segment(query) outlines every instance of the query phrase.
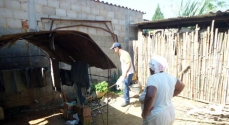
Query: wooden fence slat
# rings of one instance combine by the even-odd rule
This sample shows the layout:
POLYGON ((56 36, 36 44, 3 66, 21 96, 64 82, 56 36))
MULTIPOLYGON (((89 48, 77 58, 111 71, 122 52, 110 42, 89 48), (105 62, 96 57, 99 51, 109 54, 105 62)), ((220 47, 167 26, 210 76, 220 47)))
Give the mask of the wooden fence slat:
POLYGON ((214 19, 211 26, 207 27, 206 31, 200 32, 197 24, 195 31, 188 33, 174 33, 162 31, 162 32, 157 34, 153 34, 150 36, 142 36, 139 41, 138 48, 138 75, 139 81, 144 87, 148 79, 149 74, 149 68, 148 63, 152 56, 156 55, 160 55, 165 57, 169 64, 169 68, 165 71, 174 76, 178 77, 187 85, 180 95, 194 100, 201 100, 214 103, 229 104, 229 95, 228 91, 229 73, 229 38, 228 31, 223 33, 219 32, 217 28, 214 28, 214 19), (183 73, 181 78, 178 73, 185 69, 188 65, 190 68, 183 73))

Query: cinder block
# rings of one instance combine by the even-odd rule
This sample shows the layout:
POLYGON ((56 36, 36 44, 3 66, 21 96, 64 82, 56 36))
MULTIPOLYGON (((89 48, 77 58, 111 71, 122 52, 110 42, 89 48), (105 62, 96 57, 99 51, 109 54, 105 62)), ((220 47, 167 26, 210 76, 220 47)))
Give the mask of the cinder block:
POLYGON ((67 17, 75 19, 77 18, 77 13, 76 12, 71 10, 67 10, 67 17))
POLYGON ((58 0, 48 0, 48 6, 56 8, 59 8, 60 6, 60 4, 58 0))
POLYGON ((79 1, 77 0, 66 0, 70 3, 77 3, 79 1))
POLYGON ((87 14, 86 17, 88 20, 95 20, 95 15, 93 15, 87 14))
POLYGON ((104 20, 104 17, 102 16, 96 16, 96 20, 104 20))
POLYGON ((119 36, 119 32, 115 30, 114 33, 118 36, 119 36))
POLYGON ((87 28, 85 27, 79 27, 79 31, 86 33, 87 33, 87 28))
POLYGON ((100 11, 99 13, 99 9, 95 8, 91 8, 91 13, 95 15, 99 15, 100 11))
POLYGON ((125 14, 121 14, 121 19, 125 20, 123 19, 125 19, 125 14))
POLYGON ((6 19, 8 27, 13 28, 22 28, 22 24, 21 20, 17 19, 6 19))
POLYGON ((7 34, 11 34, 22 33, 22 29, 20 28, 7 28, 6 31, 7 34))
POLYGON ((137 22, 139 22, 143 21, 143 20, 142 16, 140 19, 139 17, 137 22))
POLYGON ((118 21, 118 19, 112 19, 112 23, 113 25, 118 24, 119 24, 118 21))
MULTIPOLYGON (((61 17, 60 16, 52 15, 48 15, 49 18, 54 18, 61 19, 61 17)), ((59 21, 55 21, 55 24, 59 23, 57 22, 59 21)), ((44 22, 44 21, 43 20, 43 22, 44 22)))
POLYGON ((100 24, 98 23, 91 23, 91 26, 100 27, 100 24))
POLYGON ((93 6, 93 2, 91 1, 86 1, 86 6, 94 7, 93 6))
POLYGON ((46 30, 50 30, 51 24, 52 23, 44 23, 44 29, 46 30))
POLYGON ((125 20, 118 20, 119 24, 121 25, 125 25, 125 20))
POLYGON ((43 5, 36 4, 35 7, 35 11, 38 13, 43 13, 43 5))
POLYGON ((121 30, 125 31, 125 25, 121 25, 121 30))
POLYGON ((121 19, 122 17, 121 16, 122 14, 118 12, 116 12, 114 16, 116 19, 121 19))
POLYGON ((117 25, 117 23, 114 28, 114 30, 121 31, 121 25, 117 25))
POLYGON ((4 5, 4 0, 0 0, 0 7, 4 7, 5 3, 4 5))
POLYGON ((114 18, 114 12, 108 12, 108 17, 113 18, 114 18))
POLYGON ((78 0, 78 3, 81 5, 86 6, 86 1, 84 0, 78 0))
POLYGON ((107 37, 105 36, 100 36, 99 42, 100 41, 104 42, 107 41, 107 37))
POLYGON ((37 21, 41 21, 42 16, 44 18, 48 18, 49 17, 48 14, 38 13, 36 13, 36 19, 37 21))
POLYGON ((112 11, 112 8, 113 6, 105 4, 104 6, 104 10, 111 11, 112 11))
POLYGON ((96 34, 99 35, 104 35, 104 32, 100 29, 96 29, 96 34))
POLYGON ((120 7, 113 6, 111 9, 112 9, 112 12, 120 12, 119 9, 120 11, 120 7))
POLYGON ((17 19, 28 20, 28 10, 27 12, 25 11, 18 10, 14 10, 14 18, 17 19))
POLYGON ((122 37, 126 36, 125 35, 125 32, 123 31, 117 31, 119 32, 119 36, 122 37))
POLYGON ((129 21, 133 22, 134 18, 135 17, 131 16, 129 17, 129 21))
POLYGON ((52 15, 56 15, 56 13, 55 8, 46 6, 43 6, 43 10, 44 14, 52 15))
POLYGON ((13 10, 12 9, 0 8, 0 17, 3 18, 12 18, 13 16, 13 10))
POLYGON ((86 14, 84 13, 78 13, 77 17, 79 20, 83 20, 86 19, 86 14))
POLYGON ((42 22, 38 21, 37 23, 39 30, 44 30, 44 26, 42 22))
POLYGON ((99 10, 99 15, 105 17, 107 17, 108 13, 108 11, 104 10, 99 10))
POLYGON ((70 10, 71 5, 70 4, 69 2, 65 1, 60 1, 60 7, 61 9, 70 10))
POLYGON ((101 36, 95 35, 90 34, 90 37, 95 41, 99 41, 99 37, 101 36))
POLYGON ((105 10, 105 5, 107 4, 102 4, 98 2, 96 2, 95 4, 95 8, 96 7, 101 10, 105 10))
POLYGON ((5 7, 9 9, 20 9, 21 5, 20 7, 20 2, 18 1, 9 0, 5 0, 5 7))
POLYGON ((0 36, 5 35, 6 35, 6 28, 4 27, 0 27, 0 36))
POLYGON ((113 40, 111 41, 107 41, 109 40, 105 41, 105 48, 107 49, 106 52, 110 51, 109 47, 110 48, 112 46, 113 40))
POLYGON ((21 1, 21 10, 26 11, 28 11, 28 3, 22 3, 21 1))
POLYGON ((47 2, 47 0, 35 0, 36 5, 37 4, 44 5, 48 5, 47 2))
POLYGON ((82 12, 85 13, 89 14, 91 9, 89 6, 82 6, 82 12))
POLYGON ((137 19, 138 18, 142 19, 143 18, 143 14, 142 13, 138 13, 137 15, 137 19))
POLYGON ((78 4, 71 4, 71 9, 76 11, 77 12, 81 12, 81 6, 78 4))
POLYGON ((88 28, 88 33, 94 35, 96 35, 96 29, 94 28, 88 28))
POLYGON ((57 16, 66 17, 66 10, 62 9, 56 9, 56 14, 57 16))
POLYGON ((6 27, 7 26, 6 23, 6 19, 4 18, 0 18, 0 27, 6 27))

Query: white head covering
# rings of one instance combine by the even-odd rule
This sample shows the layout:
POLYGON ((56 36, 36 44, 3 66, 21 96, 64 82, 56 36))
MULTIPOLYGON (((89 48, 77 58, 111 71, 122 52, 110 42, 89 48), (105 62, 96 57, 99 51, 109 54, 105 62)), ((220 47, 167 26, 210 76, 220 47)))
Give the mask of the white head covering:
POLYGON ((150 69, 154 71, 154 73, 158 73, 165 70, 168 66, 167 60, 163 57, 161 56, 155 56, 152 58, 151 59, 149 63, 149 65, 150 69))

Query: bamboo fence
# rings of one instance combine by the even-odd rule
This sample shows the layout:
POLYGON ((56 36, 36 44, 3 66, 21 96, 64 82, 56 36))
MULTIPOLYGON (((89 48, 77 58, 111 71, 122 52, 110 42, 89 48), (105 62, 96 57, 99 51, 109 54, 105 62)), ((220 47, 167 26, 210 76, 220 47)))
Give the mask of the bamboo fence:
POLYGON ((207 27, 206 31, 200 32, 197 24, 195 31, 188 33, 169 33, 163 32, 144 37, 141 33, 139 29, 138 41, 134 41, 134 49, 138 52, 136 58, 137 63, 136 69, 138 72, 138 76, 139 84, 144 87, 150 74, 149 71, 149 67, 148 63, 151 57, 155 55, 160 55, 165 57, 169 63, 169 67, 166 72, 176 77, 182 81, 186 85, 183 91, 180 95, 184 97, 189 98, 195 100, 203 101, 211 103, 224 104, 229 103, 229 96, 228 90, 229 74, 229 37, 228 32, 218 32, 218 28, 214 28, 214 19, 212 22, 212 26, 207 27))

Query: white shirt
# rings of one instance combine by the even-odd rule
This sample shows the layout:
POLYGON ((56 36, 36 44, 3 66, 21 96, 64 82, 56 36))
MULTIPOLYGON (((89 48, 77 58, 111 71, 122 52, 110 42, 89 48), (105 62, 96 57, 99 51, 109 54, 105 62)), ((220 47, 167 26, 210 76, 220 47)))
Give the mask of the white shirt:
MULTIPOLYGON (((178 79, 164 72, 160 73, 158 73, 150 76, 148 79, 146 88, 149 86, 155 86, 157 89, 156 97, 154 102, 153 107, 154 107, 150 114, 147 116, 146 117, 144 120, 150 121, 155 118, 155 117, 161 113, 167 108, 172 105, 171 99, 172 99, 174 93, 175 87, 177 80, 178 79)), ((146 89, 145 89, 140 96, 139 99, 142 103, 142 101, 144 102, 145 97, 146 93, 146 89)), ((142 104, 142 111, 144 108, 144 104, 142 104)))
POLYGON ((129 63, 130 61, 131 65, 131 66, 127 74, 127 75, 132 74, 134 73, 134 69, 132 63, 131 58, 128 52, 127 52, 123 50, 122 54, 120 55, 120 59, 122 72, 123 75, 125 70, 126 72, 126 70, 128 67, 127 68, 127 63, 129 63))

